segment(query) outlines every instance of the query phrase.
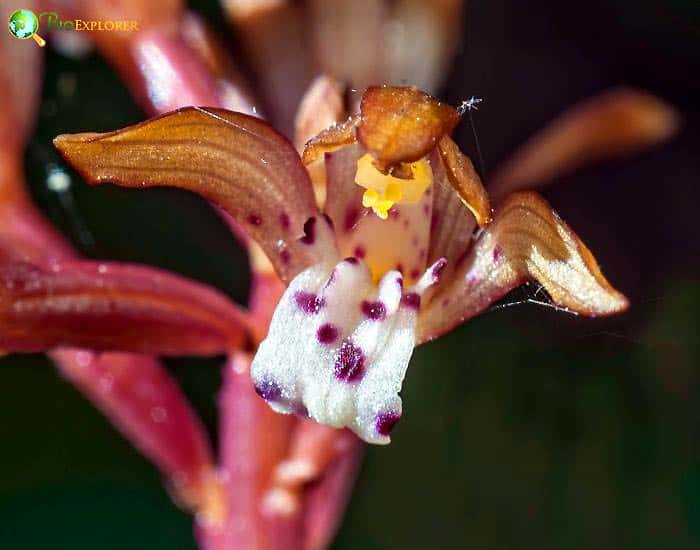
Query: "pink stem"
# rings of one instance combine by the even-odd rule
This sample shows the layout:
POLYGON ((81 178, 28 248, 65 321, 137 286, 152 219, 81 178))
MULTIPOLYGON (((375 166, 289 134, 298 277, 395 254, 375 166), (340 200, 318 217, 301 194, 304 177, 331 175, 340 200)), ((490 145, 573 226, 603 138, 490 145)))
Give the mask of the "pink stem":
POLYGON ((296 421, 294 417, 275 414, 254 391, 248 371, 252 358, 249 354, 235 353, 225 366, 220 401, 220 456, 222 475, 226 482, 227 516, 224 532, 219 534, 215 548, 223 549, 246 548, 268 549, 283 548, 292 550, 300 547, 301 510, 297 508, 284 509, 285 503, 269 503, 265 507, 262 497, 275 467, 284 457, 288 451, 290 429, 296 421))

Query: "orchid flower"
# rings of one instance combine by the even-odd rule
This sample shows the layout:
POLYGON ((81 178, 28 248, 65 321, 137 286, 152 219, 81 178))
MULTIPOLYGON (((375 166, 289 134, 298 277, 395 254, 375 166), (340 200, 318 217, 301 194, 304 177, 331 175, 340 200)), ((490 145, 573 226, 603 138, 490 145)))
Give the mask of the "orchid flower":
MULTIPOLYGON (((257 238, 276 232, 281 248, 262 246, 289 289, 284 293, 269 261, 248 238, 253 278, 249 311, 231 304, 217 292, 151 268, 76 260, 66 243, 39 218, 16 185, 21 178, 14 161, 2 164, 4 226, 1 238, 3 295, 0 301, 3 347, 9 350, 48 350, 60 368, 166 475, 177 499, 197 513, 199 537, 204 548, 327 546, 338 523, 361 457, 361 446, 349 432, 330 429, 303 418, 307 414, 333 425, 348 425, 369 441, 385 443, 402 405, 397 395, 412 348, 475 314, 522 277, 552 278, 547 289, 561 305, 587 289, 576 284, 557 298, 553 266, 528 265, 520 243, 512 241, 531 211, 565 229, 543 201, 530 193, 499 201, 505 191, 534 185, 553 173, 616 152, 624 152, 667 138, 674 128, 662 103, 642 94, 619 92, 603 103, 596 98, 538 137, 498 174, 495 223, 487 199, 470 163, 447 136, 457 120, 453 111, 418 93, 395 91, 416 112, 435 113, 433 128, 407 125, 411 116, 394 116, 400 136, 378 137, 377 129, 390 127, 381 117, 403 108, 400 101, 390 109, 368 93, 362 116, 317 137, 303 155, 319 208, 293 202, 285 203, 276 228, 268 214, 284 200, 274 192, 282 183, 263 171, 253 203, 271 206, 263 211, 237 211, 219 196, 237 184, 226 170, 213 190, 202 193, 236 215, 231 224, 238 237, 242 227, 257 238), (207 354, 229 352, 221 398, 221 457, 217 468, 200 424, 167 372, 150 356, 109 352, 115 349, 164 354, 207 354), (316 387, 339 387, 338 404, 366 412, 364 420, 330 412, 310 392, 318 369, 333 375, 316 387), (265 373, 288 341, 294 362, 286 373, 300 385, 292 389, 265 373), (407 232, 414 227, 424 243, 426 218, 431 219, 425 257, 412 264, 407 232), (255 393, 249 379, 251 361, 262 374, 254 388, 278 411, 299 413, 298 417, 273 414, 255 393), (305 371, 303 330, 315 347, 310 369, 305 371), (342 285, 358 292, 353 309, 343 307, 342 285), (499 215, 513 199, 511 222, 499 222, 499 215), (393 141, 403 146, 388 160, 384 145, 393 141), (491 251, 486 243, 476 250, 489 231, 498 242, 491 251), (368 394, 374 386, 383 400, 381 411, 368 394), (608 124, 612 140, 600 140, 599 126, 608 124), (459 276, 474 282, 472 290, 459 286, 459 276), (474 239, 476 222, 486 228, 474 239), (397 253, 381 241, 400 244, 397 253), (273 310, 275 330, 268 326, 273 310)), ((125 40, 91 36, 148 112, 157 114, 188 104, 204 104, 253 113, 250 94, 203 24, 177 2, 138 3, 125 0, 110 3, 108 13, 138 16, 145 30, 125 40)), ((355 10, 340 10, 345 2, 311 2, 319 64, 362 89, 373 81, 416 82, 431 90, 439 83, 456 35, 455 1, 434 6, 409 0, 383 11, 372 0, 357 8, 377 40, 357 42, 355 10), (324 34, 340 31, 348 44, 367 46, 329 49, 324 34)), ((296 54, 286 37, 299 34, 298 7, 284 2, 250 2, 251 10, 229 11, 236 26, 257 35, 253 60, 276 122, 295 111, 298 99, 289 89, 303 90, 309 77, 308 60, 296 54), (282 78, 285 94, 275 93, 274 78, 282 78), (283 73, 299 65, 293 79, 283 73)), ((297 117, 297 146, 343 117, 342 90, 333 79, 319 78, 305 97, 297 117)), ((284 140, 254 141, 251 150, 281 175, 289 173, 292 190, 309 186, 284 140)), ((230 135, 229 113, 208 109, 199 112, 227 147, 240 142, 239 131, 230 135)), ((74 2, 81 14, 105 15, 105 2, 74 2)), ((236 120, 243 134, 253 128, 262 140, 275 133, 244 118, 236 120)), ((206 158, 210 135, 206 135, 192 165, 203 163, 202 175, 212 171, 206 158)), ((546 231, 543 222, 540 241, 557 243, 561 234, 546 231)), ((583 266, 597 281, 594 261, 583 254, 583 266)), ((255 159, 242 159, 241 174, 255 170, 255 159)), ((198 177, 190 188, 201 192, 206 182, 198 177)), ((125 164, 96 169, 128 171, 125 164)), ((588 306, 588 294, 578 305, 583 314, 588 306)), ((568 245, 580 243, 568 229, 568 245)), ((20 101, 32 101, 29 95, 16 94, 20 101)), ((2 157, 13 160, 14 148, 2 157)))
POLYGON ((278 412, 294 413, 334 427, 348 427, 368 443, 388 443, 390 431, 402 414, 400 390, 414 346, 440 335, 478 313, 513 288, 530 279, 539 281, 558 305, 591 317, 623 312, 628 301, 606 281, 588 248, 537 194, 526 192, 513 194, 492 214, 487 196, 468 158, 448 136, 460 119, 457 110, 414 88, 371 87, 363 94, 359 116, 324 131, 307 144, 303 157, 265 122, 243 114, 208 108, 186 108, 113 133, 61 135, 54 142, 64 157, 92 183, 110 181, 126 187, 173 186, 194 191, 223 208, 257 241, 287 288, 275 310, 268 334, 254 357, 250 372, 258 393, 278 412), (323 161, 326 197, 323 213, 317 206, 306 165, 323 161))

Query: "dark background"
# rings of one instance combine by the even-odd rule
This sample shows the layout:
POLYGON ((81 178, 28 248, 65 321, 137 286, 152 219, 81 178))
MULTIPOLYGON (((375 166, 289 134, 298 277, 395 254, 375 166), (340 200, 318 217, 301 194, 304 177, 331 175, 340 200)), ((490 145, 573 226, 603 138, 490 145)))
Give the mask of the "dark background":
MULTIPOLYGON (((403 391, 405 415, 389 448, 370 448, 336 548, 694 548, 700 544, 699 354, 698 325, 700 318, 698 187, 700 180, 700 4, 696 1, 475 1, 468 4, 463 45, 451 71, 443 97, 456 104, 474 94, 485 99, 474 117, 487 171, 562 109, 611 85, 626 84, 646 88, 671 102, 684 114, 685 128, 675 141, 638 156, 585 169, 545 190, 546 196, 595 253, 610 280, 631 298, 632 308, 626 315, 606 320, 585 320, 531 304, 494 310, 416 352, 403 391)), ((3 358, 0 391, 0 546, 10 549, 194 548, 190 518, 172 506, 156 473, 74 389, 60 379, 44 357, 27 355, 3 358)), ((248 283, 243 256, 218 218, 195 196, 166 189, 132 192, 111 187, 90 188, 76 179, 67 200, 47 190, 45 181, 52 162, 59 162, 49 142, 59 132, 114 129, 144 118, 110 69, 97 56, 75 62, 48 51, 42 110, 26 159, 34 197, 51 219, 89 256, 159 265, 211 284, 244 301, 248 283)), ((167 361, 213 432, 220 359, 167 361)), ((190 2, 222 30, 226 29, 215 1, 190 2)), ((462 124, 456 139, 471 154, 474 150, 470 128, 462 124)), ((532 294, 533 288, 508 297, 511 302, 532 294)))

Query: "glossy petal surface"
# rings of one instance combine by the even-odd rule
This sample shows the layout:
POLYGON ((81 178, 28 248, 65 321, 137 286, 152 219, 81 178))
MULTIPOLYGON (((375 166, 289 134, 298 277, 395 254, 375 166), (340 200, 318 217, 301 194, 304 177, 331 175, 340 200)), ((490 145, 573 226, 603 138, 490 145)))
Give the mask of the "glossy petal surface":
POLYGON ((172 186, 194 191, 220 206, 235 218, 262 247, 283 280, 288 280, 305 267, 319 261, 315 248, 299 244, 298 239, 304 235, 303 224, 318 213, 308 175, 291 143, 261 120, 245 115, 217 109, 185 108, 119 131, 103 134, 80 134, 59 136, 55 141, 57 148, 90 182, 97 183, 111 181, 125 187, 172 186))
POLYGON ((569 228, 540 196, 532 192, 518 192, 508 197, 497 211, 494 221, 479 237, 469 255, 462 260, 450 281, 441 286, 421 313, 418 323, 418 341, 422 342, 436 337, 482 311, 509 291, 529 279, 537 280, 550 295, 555 304, 587 316, 610 315, 624 310, 628 305, 626 298, 612 287, 602 274, 592 254, 575 233, 569 228))
POLYGON ((242 313, 222 295, 205 287, 156 269, 116 264, 74 261, 53 262, 47 269, 20 262, 5 262, 0 267, 0 325, 0 347, 15 351, 43 351, 59 346, 83 346, 98 350, 114 350, 183 355, 206 355, 226 352, 244 341, 247 329, 242 313))

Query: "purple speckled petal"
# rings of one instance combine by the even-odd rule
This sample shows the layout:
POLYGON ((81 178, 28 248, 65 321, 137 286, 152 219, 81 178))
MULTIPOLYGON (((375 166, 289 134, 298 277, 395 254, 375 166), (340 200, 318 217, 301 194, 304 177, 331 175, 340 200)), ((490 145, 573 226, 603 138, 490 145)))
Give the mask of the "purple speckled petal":
POLYGON ((382 444, 389 443, 390 419, 379 422, 378 418, 398 418, 401 414, 400 390, 414 345, 415 322, 420 306, 420 296, 438 280, 445 263, 443 258, 426 270, 415 285, 404 292, 401 275, 396 271, 388 271, 376 286, 368 267, 362 260, 348 258, 334 265, 319 264, 299 274, 291 283, 275 312, 267 338, 260 346, 252 365, 251 372, 256 387, 274 410, 294 414, 302 405, 316 421, 335 427, 348 427, 367 442, 382 444))

